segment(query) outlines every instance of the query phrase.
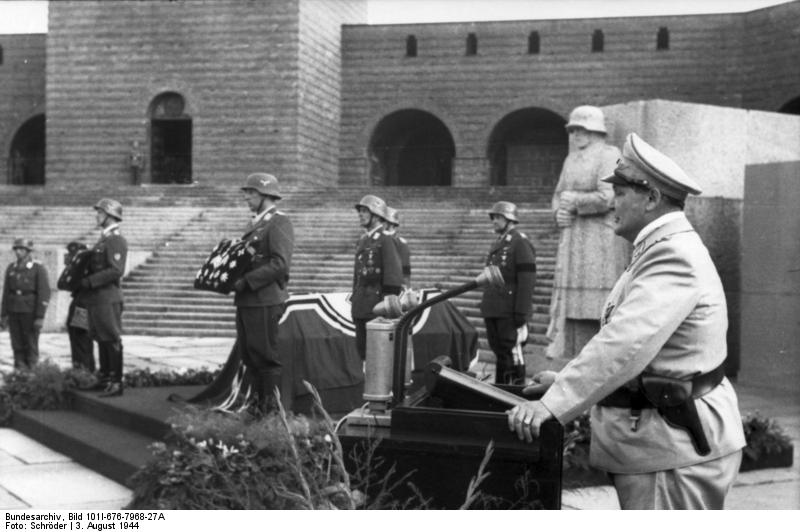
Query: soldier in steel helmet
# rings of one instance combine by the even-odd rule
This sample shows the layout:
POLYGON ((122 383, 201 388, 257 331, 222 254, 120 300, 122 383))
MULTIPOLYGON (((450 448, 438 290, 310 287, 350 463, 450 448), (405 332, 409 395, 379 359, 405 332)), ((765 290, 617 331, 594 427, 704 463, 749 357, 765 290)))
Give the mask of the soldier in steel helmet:
POLYGON ((108 198, 102 198, 94 206, 97 227, 101 229, 99 239, 90 250, 91 255, 88 261, 88 273, 81 281, 80 286, 81 300, 86 306, 88 317, 88 331, 93 340, 97 342, 99 366, 95 388, 102 389, 100 397, 115 397, 123 394, 123 348, 121 336, 122 332, 123 297, 121 283, 125 271, 128 248, 127 242, 120 232, 120 223, 123 218, 122 206, 119 201, 108 198))
MULTIPOLYGON (((394 238, 386 233, 384 225, 387 219, 386 204, 381 198, 373 195, 366 195, 355 205, 360 225, 365 231, 357 240, 354 266, 353 287, 351 299, 351 312, 355 327, 357 351, 362 360, 366 359, 366 323, 377 317, 373 312, 373 306, 387 298, 397 298, 401 291, 403 283, 402 263, 394 238)), ((398 301, 395 305, 389 305, 399 307, 398 301)))
POLYGON ((523 384, 525 380, 525 366, 522 349, 528 338, 527 322, 532 312, 532 300, 536 277, 535 249, 525 234, 516 229, 519 222, 516 205, 506 201, 499 201, 494 204, 488 214, 497 237, 490 247, 484 264, 497 266, 502 273, 505 285, 501 287, 484 287, 480 310, 485 323, 488 343, 496 357, 495 382, 499 384, 523 384))
POLYGON ((254 215, 246 232, 242 237, 255 251, 249 270, 234 283, 236 312, 237 347, 240 358, 246 369, 254 386, 257 401, 255 405, 256 413, 261 415, 277 409, 274 391, 279 388, 285 408, 290 408, 293 395, 290 382, 282 387, 282 365, 278 345, 278 325, 286 307, 285 302, 289 298, 287 288, 294 245, 293 225, 287 215, 277 209, 276 202, 282 198, 277 178, 271 174, 253 173, 247 177, 241 189, 249 209, 254 215))
POLYGON ((596 107, 584 105, 573 109, 566 127, 570 141, 570 152, 565 161, 552 200, 552 210, 560 233, 550 311, 550 322, 547 335, 550 342, 546 352, 549 359, 572 358, 599 329, 600 312, 606 296, 627 264, 631 245, 614 234, 612 185, 600 179, 612 172, 620 155, 620 150, 605 143, 607 131, 602 110, 596 107))
POLYGON ((403 276, 403 288, 409 289, 411 285, 411 255, 407 240, 396 233, 400 225, 399 212, 394 208, 386 206, 385 233, 394 239, 400 256, 403 276))
POLYGON ((50 299, 50 289, 47 272, 44 265, 32 258, 33 240, 18 238, 13 241, 13 250, 17 258, 6 270, 0 309, 0 324, 4 330, 8 326, 14 359, 14 368, 19 369, 31 369, 37 362, 39 357, 38 340, 50 299))

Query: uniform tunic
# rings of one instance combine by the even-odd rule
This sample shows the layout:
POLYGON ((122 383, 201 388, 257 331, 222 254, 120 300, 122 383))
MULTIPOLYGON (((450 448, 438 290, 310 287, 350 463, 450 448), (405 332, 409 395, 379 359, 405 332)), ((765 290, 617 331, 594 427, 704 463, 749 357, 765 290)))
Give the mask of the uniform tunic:
MULTIPOLYGON (((236 307, 237 348, 243 364, 262 379, 271 379, 265 392, 270 392, 272 387, 280 385, 281 362, 277 347, 278 343, 278 323, 285 309, 284 303, 289 297, 287 288, 294 245, 293 225, 285 214, 272 207, 255 218, 251 226, 242 238, 255 252, 249 269, 242 277, 246 284, 245 289, 235 294, 234 303, 236 307)), ((286 401, 292 400, 287 396, 286 401)))
MULTIPOLYGON (((683 213, 671 213, 659 219, 662 224, 637 243, 631 263, 614 287, 604 306, 601 329, 576 357, 566 365, 542 399, 542 403, 562 423, 566 423, 643 372, 683 379, 709 372, 722 364, 726 357, 727 310, 722 284, 706 248, 683 213)), ((736 394, 725 378, 717 388, 694 401, 712 452, 706 456, 698 455, 687 432, 669 425, 654 408, 643 409, 637 430, 632 430, 629 409, 594 406, 591 412, 592 434, 590 460, 594 466, 611 473, 634 474, 674 469, 711 461, 738 451, 745 443, 736 394)))
POLYGON ((38 342, 39 332, 34 326, 35 320, 44 318, 50 300, 50 289, 46 268, 39 262, 29 258, 22 263, 18 262, 11 263, 6 270, 0 312, 1 317, 8 319, 10 336, 15 363, 15 367, 31 367, 38 361, 38 342))
POLYGON ((404 281, 401 258, 394 238, 386 233, 384 227, 378 226, 359 237, 356 246, 351 303, 351 314, 354 321, 356 348, 362 360, 366 359, 366 322, 377 317, 371 309, 387 295, 399 295, 404 281))
POLYGON ((118 224, 113 224, 103 230, 98 241, 90 250, 91 256, 89 260, 88 275, 82 280, 81 301, 86 305, 89 315, 89 331, 96 342, 119 342, 122 332, 122 324, 121 320, 123 299, 121 287, 121 280, 125 272, 128 248, 126 239, 122 236, 118 224))

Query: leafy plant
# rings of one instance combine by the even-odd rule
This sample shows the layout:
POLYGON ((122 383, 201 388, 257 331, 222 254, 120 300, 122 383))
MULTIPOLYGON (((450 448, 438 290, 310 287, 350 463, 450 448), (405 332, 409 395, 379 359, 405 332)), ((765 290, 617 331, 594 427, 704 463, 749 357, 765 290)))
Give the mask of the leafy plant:
POLYGON ((219 373, 220 369, 210 370, 204 367, 199 369, 161 370, 152 371, 148 368, 128 370, 123 374, 123 383, 127 388, 144 387, 171 386, 186 385, 207 385, 211 383, 219 373))
POLYGON ((73 369, 64 371, 50 359, 45 359, 30 369, 17 369, 13 371, 2 373, 3 386, 0 390, 0 425, 8 424, 15 409, 57 410, 67 407, 68 397, 65 392, 69 389, 83 385, 90 382, 91 376, 86 371, 73 369))
POLYGON ((791 439, 784 433, 782 429, 774 420, 761 416, 757 410, 755 413, 749 413, 743 417, 743 425, 745 437, 747 444, 744 450, 745 455, 754 460, 756 460, 765 455, 772 454, 778 454, 791 447, 791 439))

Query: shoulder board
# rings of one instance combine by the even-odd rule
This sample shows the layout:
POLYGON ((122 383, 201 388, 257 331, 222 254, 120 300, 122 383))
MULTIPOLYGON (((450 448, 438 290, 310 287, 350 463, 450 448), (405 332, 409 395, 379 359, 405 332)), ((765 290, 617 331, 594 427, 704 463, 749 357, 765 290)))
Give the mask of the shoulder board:
POLYGON ((278 215, 286 216, 286 213, 282 211, 276 209, 275 214, 278 215))
POLYGON ((509 242, 513 239, 513 235, 508 233, 504 239, 505 241, 509 242))
POLYGON ((383 237, 383 233, 379 231, 377 231, 372 235, 372 239, 375 240, 377 240, 381 238, 382 235, 383 237))
POLYGON ((528 238, 526 234, 522 232, 520 232, 518 233, 520 237, 527 240, 528 238))
POLYGON ((406 238, 405 240, 403 237, 398 237, 399 241, 404 244, 407 244, 406 238))

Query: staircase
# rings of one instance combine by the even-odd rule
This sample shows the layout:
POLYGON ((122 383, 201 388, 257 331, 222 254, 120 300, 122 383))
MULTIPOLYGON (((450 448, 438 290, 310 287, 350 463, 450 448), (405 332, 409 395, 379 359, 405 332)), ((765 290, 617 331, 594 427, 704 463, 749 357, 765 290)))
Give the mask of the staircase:
MULTIPOLYGON (((235 336, 233 297, 193 289, 194 274, 220 239, 241 236, 250 218, 237 187, 181 186, 173 185, 102 190, 80 191, 35 187, 1 187, 0 202, 0 235, 29 236, 38 245, 65 245, 70 239, 92 243, 96 237, 92 207, 97 198, 108 196, 122 200, 124 212, 123 232, 132 249, 146 250, 152 254, 124 280, 125 303, 124 323, 126 334, 193 336, 235 336)), ((401 212, 400 234, 408 240, 412 255, 412 285, 419 288, 435 286, 445 291, 472 280, 482 269, 484 257, 494 236, 486 212, 493 202, 504 199, 518 204, 522 229, 534 244, 537 254, 537 275, 529 352, 544 345, 553 275, 557 235, 548 210, 549 192, 524 187, 472 188, 430 187, 345 187, 310 189, 283 187, 285 198, 278 206, 290 216, 295 230, 295 247, 289 289, 292 294, 351 290, 354 245, 360 231, 354 205, 366 193, 378 194, 401 212)), ((484 328, 478 309, 480 290, 462 294, 451 300, 480 332, 480 348, 486 349, 484 328)))

